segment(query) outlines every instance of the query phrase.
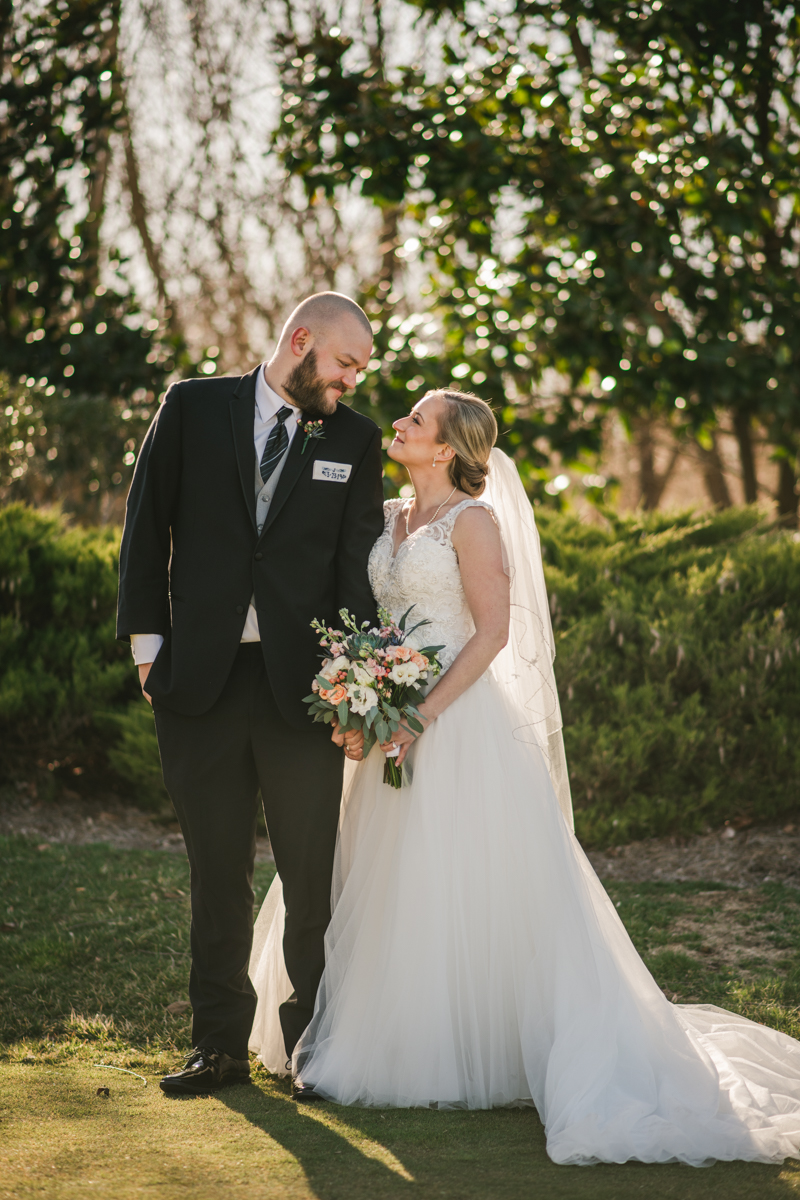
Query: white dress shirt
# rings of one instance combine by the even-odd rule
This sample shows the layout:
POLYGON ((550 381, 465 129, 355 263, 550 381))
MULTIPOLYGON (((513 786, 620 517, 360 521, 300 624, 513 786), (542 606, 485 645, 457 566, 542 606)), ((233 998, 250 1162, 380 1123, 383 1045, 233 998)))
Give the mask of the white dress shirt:
MULTIPOLYGON (((269 434, 276 424, 277 411, 284 406, 292 408, 295 415, 284 422, 290 445, 298 427, 297 420, 301 411, 284 399, 269 386, 265 377, 266 364, 262 364, 256 379, 254 425, 254 439, 256 462, 260 463, 269 434)), ((153 662, 163 643, 162 634, 130 634, 132 654, 136 665, 153 662)), ((241 642, 260 642, 257 614, 252 602, 249 606, 242 635, 241 642)))

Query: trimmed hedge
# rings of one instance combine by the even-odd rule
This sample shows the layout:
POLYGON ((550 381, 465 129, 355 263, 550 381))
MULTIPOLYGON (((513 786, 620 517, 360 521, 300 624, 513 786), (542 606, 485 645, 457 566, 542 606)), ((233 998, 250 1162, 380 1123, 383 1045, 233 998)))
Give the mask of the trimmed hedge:
POLYGON ((557 643, 556 663, 578 834, 586 845, 603 845, 656 834, 687 834, 728 821, 738 826, 796 812, 800 797, 800 550, 794 535, 765 528, 764 515, 751 507, 707 515, 657 513, 646 518, 620 519, 606 512, 610 528, 603 530, 551 512, 538 514, 557 643))
MULTIPOLYGON (((602 845, 665 832, 684 835, 727 821, 739 825, 795 813, 800 803, 800 549, 793 535, 766 527, 761 512, 745 508, 710 515, 664 514, 622 519, 607 513, 608 527, 587 526, 568 516, 537 509, 558 649, 556 662, 578 833, 585 844, 602 845)), ((114 640, 118 530, 72 528, 58 515, 13 505, 0 509, 0 781, 60 780, 81 790, 115 786, 155 809, 165 804, 151 713, 141 698, 128 649, 114 640)))
POLYGON ((129 649, 114 640, 119 530, 111 528, 90 529, 72 528, 60 514, 13 504, 0 509, 0 780, 34 783, 40 789, 57 778, 81 789, 84 775, 107 784, 106 734, 98 727, 94 714, 110 706, 118 707, 137 696, 129 649))

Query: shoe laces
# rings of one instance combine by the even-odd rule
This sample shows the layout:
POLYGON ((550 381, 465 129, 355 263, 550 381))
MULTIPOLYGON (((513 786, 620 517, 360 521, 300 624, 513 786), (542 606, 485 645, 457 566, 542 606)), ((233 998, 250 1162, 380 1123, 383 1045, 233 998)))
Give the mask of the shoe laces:
POLYGON ((185 1066, 187 1067, 204 1057, 215 1058, 219 1058, 221 1052, 216 1049, 211 1047, 195 1047, 185 1055, 185 1066))

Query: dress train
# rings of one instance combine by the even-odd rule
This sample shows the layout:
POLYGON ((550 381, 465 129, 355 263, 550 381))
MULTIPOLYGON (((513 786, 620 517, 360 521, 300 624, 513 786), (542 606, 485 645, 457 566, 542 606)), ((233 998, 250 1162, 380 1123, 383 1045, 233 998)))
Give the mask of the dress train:
MULTIPOLYGON (((558 1163, 682 1161, 696 1166, 730 1158, 777 1163, 800 1150, 800 1042, 715 1006, 670 1004, 647 970, 559 808, 540 749, 515 740, 503 696, 492 678, 483 678, 441 715, 416 745, 404 788, 397 792, 382 783, 382 756, 375 751, 349 775, 337 853, 333 917, 326 939, 327 961, 314 1018, 295 1057, 302 1080, 338 1104, 475 1108, 534 1104, 545 1125, 548 1153, 558 1163)), ((278 881, 261 911, 251 973, 259 998, 251 1046, 270 1070, 284 1070, 277 1006, 291 991, 280 951, 282 904, 278 881)))

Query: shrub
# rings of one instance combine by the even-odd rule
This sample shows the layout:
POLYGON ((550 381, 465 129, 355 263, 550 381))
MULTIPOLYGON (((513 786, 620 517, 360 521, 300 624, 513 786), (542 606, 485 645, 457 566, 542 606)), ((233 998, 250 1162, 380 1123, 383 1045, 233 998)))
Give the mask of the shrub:
MULTIPOLYGON (((688 834, 728 820, 737 826, 796 812, 800 798, 800 548, 791 534, 766 528, 757 509, 738 509, 712 515, 664 514, 622 519, 609 514, 605 530, 556 513, 538 511, 557 647, 556 661, 578 833, 585 844, 602 845, 657 834, 688 834)), ((128 649, 114 640, 118 531, 71 529, 59 515, 13 505, 0 509, 0 777, 75 780, 72 771, 85 771, 79 783, 124 788, 147 808, 166 804, 151 711, 141 698, 128 649)))
POLYGON ((117 529, 71 529, 61 515, 12 504, 0 510, 0 778, 47 779, 47 769, 72 781, 86 771, 102 774, 105 769, 104 737, 92 718, 95 711, 124 703, 137 693, 128 648, 115 641, 118 533, 117 529))
POLYGON ((108 760, 111 767, 135 792, 140 807, 162 812, 171 811, 169 797, 163 782, 160 759, 152 709, 142 695, 131 701, 123 713, 109 712, 98 718, 98 722, 109 734, 108 760))
POLYGON ((797 810, 800 793, 800 749, 796 734, 800 712, 800 547, 791 534, 765 529, 762 514, 750 507, 713 514, 662 514, 620 520, 611 514, 605 531, 558 514, 538 512, 557 647, 556 665, 578 833, 584 844, 607 844, 655 834, 688 834, 727 820, 736 825, 772 819, 797 810))
POLYGON ((0 503, 24 503, 40 507, 56 502, 87 525, 100 520, 121 519, 132 472, 132 450, 142 441, 156 403, 153 393, 138 388, 128 400, 76 393, 53 386, 45 379, 14 382, 0 372, 0 503))

